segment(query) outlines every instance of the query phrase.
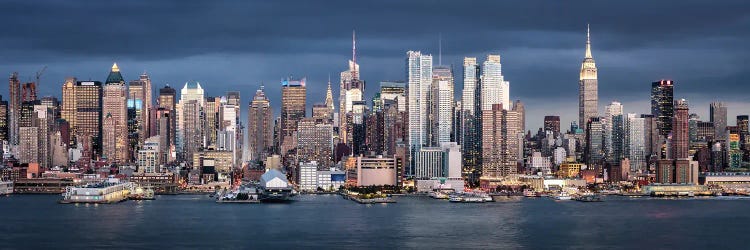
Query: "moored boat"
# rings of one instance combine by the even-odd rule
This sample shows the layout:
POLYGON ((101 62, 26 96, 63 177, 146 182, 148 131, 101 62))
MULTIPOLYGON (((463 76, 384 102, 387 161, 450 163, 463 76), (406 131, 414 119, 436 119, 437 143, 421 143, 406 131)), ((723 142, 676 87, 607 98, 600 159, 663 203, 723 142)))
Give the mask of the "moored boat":
POLYGON ((555 200, 570 200, 573 198, 566 192, 564 191, 554 197, 555 200))

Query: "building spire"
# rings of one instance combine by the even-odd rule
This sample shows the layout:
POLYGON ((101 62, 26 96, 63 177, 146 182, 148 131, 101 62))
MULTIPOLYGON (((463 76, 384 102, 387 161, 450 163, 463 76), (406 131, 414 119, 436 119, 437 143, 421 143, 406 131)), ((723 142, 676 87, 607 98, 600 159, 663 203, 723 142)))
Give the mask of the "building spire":
POLYGON ((356 37, 355 30, 353 30, 352 35, 352 60, 356 66, 356 37))
POLYGON ((112 72, 119 72, 119 68, 116 63, 117 62, 113 63, 113 65, 111 69, 112 72))
POLYGON ((439 33, 439 65, 443 66, 442 65, 442 33, 439 33))
POLYGON ((587 24, 587 32, 586 47, 585 58, 592 58, 591 49, 590 35, 590 31, 589 24, 587 24))

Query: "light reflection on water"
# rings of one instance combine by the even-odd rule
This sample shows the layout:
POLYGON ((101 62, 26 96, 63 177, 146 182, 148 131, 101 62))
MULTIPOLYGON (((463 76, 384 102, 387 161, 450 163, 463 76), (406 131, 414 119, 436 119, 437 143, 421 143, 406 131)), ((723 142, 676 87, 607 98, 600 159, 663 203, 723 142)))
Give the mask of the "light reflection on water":
POLYGON ((675 200, 608 198, 602 203, 557 202, 547 198, 514 198, 490 203, 470 204, 454 203, 422 197, 394 197, 399 203, 361 205, 334 195, 298 195, 295 202, 287 204, 218 204, 204 195, 159 196, 153 201, 130 201, 107 205, 65 205, 55 203, 60 196, 28 195, 14 195, 0 198, 0 249, 11 247, 29 249, 65 247, 96 248, 215 248, 219 246, 243 248, 458 248, 526 248, 537 249, 560 248, 635 248, 668 244, 672 248, 693 248, 712 247, 707 238, 722 238, 723 248, 742 248, 742 238, 730 234, 743 232, 750 220, 748 200, 723 197, 712 199, 679 199, 675 200), (705 230, 710 225, 723 230, 705 230))

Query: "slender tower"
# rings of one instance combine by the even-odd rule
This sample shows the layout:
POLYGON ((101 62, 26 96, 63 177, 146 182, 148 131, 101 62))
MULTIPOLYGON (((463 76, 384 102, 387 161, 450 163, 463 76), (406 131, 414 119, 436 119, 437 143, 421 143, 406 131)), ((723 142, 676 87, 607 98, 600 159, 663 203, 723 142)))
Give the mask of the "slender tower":
POLYGON ((581 67, 579 85, 579 125, 585 125, 590 118, 598 116, 598 90, 597 69, 591 52, 590 33, 587 24, 587 35, 585 56, 581 67))

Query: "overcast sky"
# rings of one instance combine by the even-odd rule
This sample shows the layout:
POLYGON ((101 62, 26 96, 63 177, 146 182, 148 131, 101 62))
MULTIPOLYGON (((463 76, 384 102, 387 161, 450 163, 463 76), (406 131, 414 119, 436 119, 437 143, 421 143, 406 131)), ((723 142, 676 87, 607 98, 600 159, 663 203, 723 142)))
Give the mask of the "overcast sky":
MULTIPOLYGON (((438 37, 442 34, 442 64, 454 65, 454 75, 462 76, 462 57, 475 56, 481 61, 489 53, 500 53, 504 77, 510 82, 510 98, 525 101, 527 112, 527 129, 537 129, 544 115, 560 115, 565 126, 577 118, 577 88, 580 66, 584 53, 586 22, 591 24, 593 54, 599 70, 599 108, 616 99, 625 105, 625 112, 648 113, 650 82, 662 79, 676 80, 675 97, 689 99, 691 111, 707 119, 708 103, 715 100, 727 101, 731 125, 736 114, 750 114, 749 84, 750 40, 750 1, 690 1, 495 1, 402 1, 177 1, 4 1, 0 2, 0 72, 6 75, 18 71, 22 81, 30 81, 38 69, 48 66, 41 80, 40 95, 60 96, 60 88, 65 76, 104 81, 113 62, 117 62, 127 82, 145 71, 152 77, 155 93, 166 84, 180 89, 187 80, 199 81, 211 97, 221 95, 230 90, 240 90, 245 105, 263 82, 277 112, 280 102, 280 79, 290 75, 308 78, 308 103, 323 102, 328 74, 334 79, 334 96, 338 96, 338 74, 347 68, 346 62, 351 56, 351 32, 356 28, 358 55, 362 78, 367 82, 366 97, 371 98, 382 80, 405 80, 405 53, 410 49, 438 56, 438 37)), ((460 96, 463 80, 456 78, 456 96, 460 96)), ((0 93, 7 97, 8 87, 2 87, 0 93)))

